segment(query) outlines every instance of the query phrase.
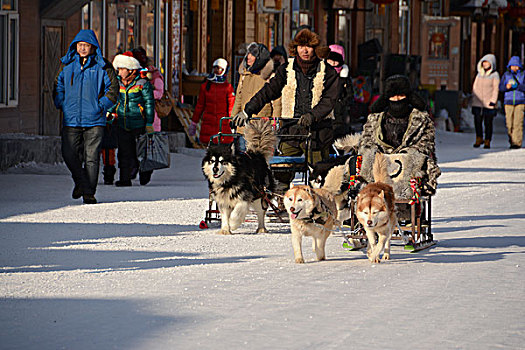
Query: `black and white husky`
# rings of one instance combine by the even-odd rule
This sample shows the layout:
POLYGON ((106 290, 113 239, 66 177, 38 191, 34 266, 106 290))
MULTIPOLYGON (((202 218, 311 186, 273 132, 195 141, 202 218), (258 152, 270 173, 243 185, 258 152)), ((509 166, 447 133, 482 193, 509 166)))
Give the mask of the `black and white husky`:
POLYGON ((276 137, 270 123, 264 120, 252 120, 246 127, 244 131, 246 142, 246 152, 239 152, 233 144, 210 145, 202 162, 203 173, 208 181, 211 196, 216 202, 221 215, 221 225, 220 234, 230 234, 243 223, 250 207, 256 211, 258 222, 256 233, 262 233, 267 232, 264 221, 267 204, 264 200, 264 190, 273 191, 275 186, 273 176, 268 164, 269 159, 273 156, 276 142, 276 137))

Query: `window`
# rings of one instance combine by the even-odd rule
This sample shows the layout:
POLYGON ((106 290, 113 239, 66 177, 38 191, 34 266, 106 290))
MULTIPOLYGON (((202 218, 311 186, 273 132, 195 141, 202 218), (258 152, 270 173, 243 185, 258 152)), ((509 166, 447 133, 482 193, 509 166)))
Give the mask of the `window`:
POLYGON ((19 16, 17 12, 17 0, 0 0, 1 5, 0 10, 0 99, 0 107, 13 107, 18 105, 18 84, 19 62, 19 16))

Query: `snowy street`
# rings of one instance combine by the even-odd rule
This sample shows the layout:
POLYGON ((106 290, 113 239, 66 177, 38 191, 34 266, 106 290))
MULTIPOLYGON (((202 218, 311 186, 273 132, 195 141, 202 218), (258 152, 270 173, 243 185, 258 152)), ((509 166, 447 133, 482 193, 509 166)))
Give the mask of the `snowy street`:
POLYGON ((200 169, 202 152, 173 153, 171 168, 154 172, 151 183, 141 187, 136 179, 131 189, 99 184, 96 196, 100 204, 83 206, 82 200, 71 200, 72 180, 65 166, 17 168, 0 175, 0 349, 409 349, 519 349, 525 342, 525 149, 508 150, 507 135, 499 128, 489 150, 472 148, 474 133, 437 132, 438 162, 442 170, 437 194, 433 199, 433 233, 438 245, 418 253, 406 253, 398 241, 393 241, 391 261, 371 265, 363 251, 344 251, 341 237, 333 236, 327 240, 327 261, 315 262, 310 237, 303 240, 306 264, 294 264, 288 224, 268 223, 269 234, 254 234, 256 223, 246 223, 232 236, 216 235, 217 226, 202 231, 198 226, 208 205, 208 188, 200 169))

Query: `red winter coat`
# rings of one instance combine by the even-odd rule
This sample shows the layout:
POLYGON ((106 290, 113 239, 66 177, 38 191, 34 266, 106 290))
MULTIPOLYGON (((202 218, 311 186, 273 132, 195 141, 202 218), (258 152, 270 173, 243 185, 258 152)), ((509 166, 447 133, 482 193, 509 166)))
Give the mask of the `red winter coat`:
MULTIPOLYGON (((201 86, 196 107, 192 119, 195 123, 199 123, 202 115, 202 122, 200 132, 200 141, 204 144, 208 144, 211 136, 219 132, 220 119, 223 117, 229 117, 231 113, 235 100, 233 87, 229 82, 217 83, 206 80, 201 86), (206 88, 209 84, 209 89, 206 88)), ((228 122, 223 121, 222 126, 222 133, 232 133, 228 122)), ((231 143, 234 139, 230 137, 223 137, 220 142, 231 143)), ((218 141, 214 140, 215 144, 218 141)))

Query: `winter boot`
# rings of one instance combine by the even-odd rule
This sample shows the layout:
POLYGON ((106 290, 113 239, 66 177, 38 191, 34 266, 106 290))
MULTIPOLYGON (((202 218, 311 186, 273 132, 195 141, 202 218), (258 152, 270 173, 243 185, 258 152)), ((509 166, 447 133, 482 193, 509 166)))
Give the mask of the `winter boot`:
POLYGON ((131 168, 120 168, 120 178, 119 180, 115 182, 115 186, 120 187, 127 187, 132 186, 131 179, 131 168))
POLYGON ((484 140, 484 148, 486 149, 490 149, 490 140, 484 140))
POLYGON ((480 147, 480 146, 483 142, 483 138, 481 137, 476 137, 476 140, 473 146, 473 147, 477 148, 480 147))
POLYGON ((149 183, 151 179, 152 173, 154 171, 148 171, 146 172, 139 172, 139 180, 141 185, 145 185, 149 183))
POLYGON ((92 194, 84 194, 83 197, 83 203, 86 204, 97 204, 97 201, 94 195, 92 194))
POLYGON ((116 172, 116 170, 115 166, 109 165, 105 166, 104 166, 103 170, 104 184, 109 185, 113 184, 114 180, 114 176, 116 172))
POLYGON ((83 192, 80 186, 81 185, 75 185, 74 189, 72 193, 72 198, 74 199, 78 199, 82 196, 82 192, 83 192))

